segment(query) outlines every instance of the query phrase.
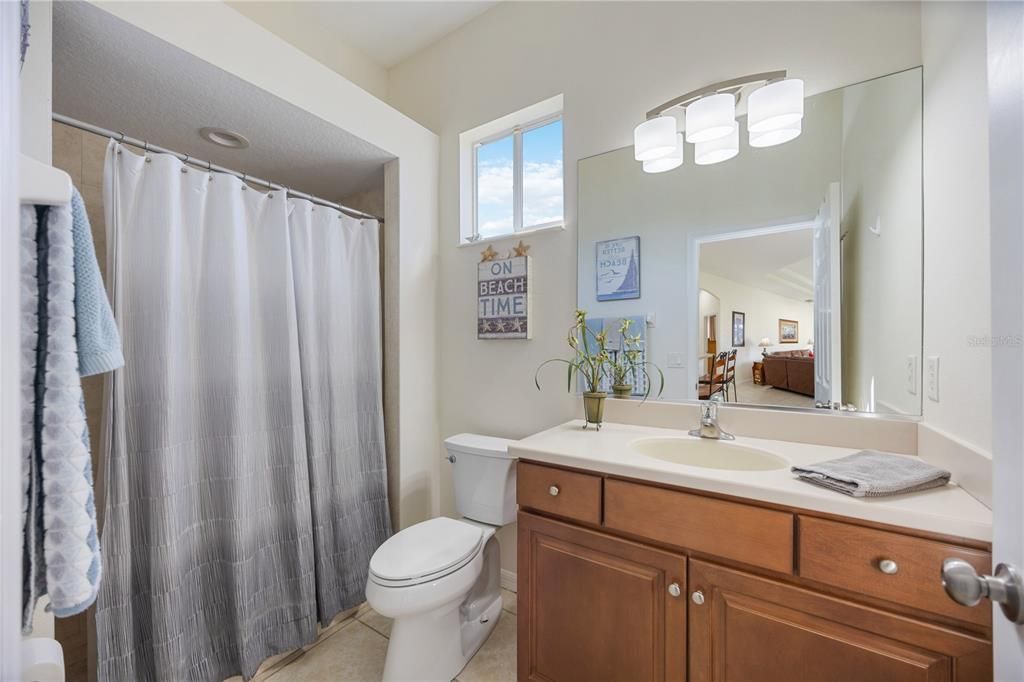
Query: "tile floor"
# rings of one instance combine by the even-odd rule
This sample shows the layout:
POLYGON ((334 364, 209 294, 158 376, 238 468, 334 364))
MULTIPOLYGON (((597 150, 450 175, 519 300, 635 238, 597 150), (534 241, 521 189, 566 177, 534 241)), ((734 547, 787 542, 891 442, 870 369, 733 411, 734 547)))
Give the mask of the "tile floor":
MULTIPOLYGON (((323 632, 315 643, 267 662, 254 679, 260 682, 378 682, 381 678, 392 622, 364 604, 353 614, 341 617, 323 632)), ((516 678, 516 594, 502 589, 503 612, 489 638, 458 677, 457 682, 513 682, 516 678)))

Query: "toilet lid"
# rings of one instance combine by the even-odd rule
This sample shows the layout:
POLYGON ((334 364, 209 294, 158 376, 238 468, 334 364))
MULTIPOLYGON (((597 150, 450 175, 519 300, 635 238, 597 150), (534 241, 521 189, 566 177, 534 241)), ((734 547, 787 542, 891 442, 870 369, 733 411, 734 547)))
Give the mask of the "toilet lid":
POLYGON ((397 533, 379 547, 370 560, 370 572, 379 578, 398 581, 417 578, 438 573, 463 562, 477 552, 480 546, 483 533, 482 529, 468 523, 445 517, 440 517, 416 524, 397 533))

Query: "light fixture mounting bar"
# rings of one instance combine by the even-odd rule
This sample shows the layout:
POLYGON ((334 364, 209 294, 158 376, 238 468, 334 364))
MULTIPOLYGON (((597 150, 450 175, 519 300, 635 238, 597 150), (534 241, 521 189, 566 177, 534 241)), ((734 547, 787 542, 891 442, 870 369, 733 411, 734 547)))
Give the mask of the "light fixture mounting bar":
POLYGON ((768 83, 785 79, 787 75, 787 70, 772 71, 754 74, 715 83, 689 92, 664 103, 647 112, 646 116, 648 120, 661 115, 671 109, 688 104, 702 97, 723 92, 736 91, 745 86, 763 82, 768 83))

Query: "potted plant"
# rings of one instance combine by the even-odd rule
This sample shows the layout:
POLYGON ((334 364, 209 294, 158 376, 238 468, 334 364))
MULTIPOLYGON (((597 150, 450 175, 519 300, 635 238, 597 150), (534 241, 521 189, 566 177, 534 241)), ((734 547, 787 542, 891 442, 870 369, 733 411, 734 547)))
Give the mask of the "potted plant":
POLYGON ((651 377, 648 371, 648 365, 656 370, 659 377, 659 388, 658 395, 660 396, 664 387, 664 377, 662 371, 654 363, 642 361, 641 334, 629 335, 632 320, 624 318, 618 330, 622 340, 620 349, 611 353, 612 357, 611 364, 612 387, 614 395, 621 398, 630 397, 633 393, 634 386, 632 382, 642 375, 645 379, 646 390, 643 395, 644 401, 649 396, 651 388, 651 377))
POLYGON ((570 329, 567 336, 567 343, 574 354, 571 359, 554 358, 543 362, 537 369, 535 376, 535 384, 540 390, 539 373, 543 367, 552 363, 564 363, 567 367, 567 389, 572 393, 574 377, 582 377, 585 389, 583 394, 586 422, 584 428, 593 423, 599 430, 603 419, 604 402, 607 394, 601 390, 602 381, 607 375, 609 364, 609 354, 607 348, 607 336, 604 331, 595 333, 586 326, 586 311, 576 309, 574 325, 570 329))

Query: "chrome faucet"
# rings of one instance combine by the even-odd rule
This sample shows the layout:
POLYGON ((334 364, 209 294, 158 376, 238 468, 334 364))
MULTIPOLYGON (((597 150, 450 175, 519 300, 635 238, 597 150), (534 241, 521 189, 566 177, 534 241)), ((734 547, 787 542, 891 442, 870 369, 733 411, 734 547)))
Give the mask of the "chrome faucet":
POLYGON ((718 406, 721 402, 721 396, 717 394, 706 401, 700 403, 701 415, 700 423, 699 427, 688 432, 688 435, 695 437, 724 440, 734 440, 735 436, 722 430, 718 422, 718 406))

